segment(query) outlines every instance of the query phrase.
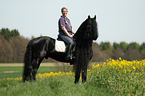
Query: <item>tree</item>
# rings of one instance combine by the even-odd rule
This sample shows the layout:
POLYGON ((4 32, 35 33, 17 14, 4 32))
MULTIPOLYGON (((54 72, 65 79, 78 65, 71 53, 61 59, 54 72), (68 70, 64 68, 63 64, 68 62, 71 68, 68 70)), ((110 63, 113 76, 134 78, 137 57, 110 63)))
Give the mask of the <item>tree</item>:
POLYGON ((124 52, 121 48, 117 47, 118 48, 114 49, 113 54, 113 56, 114 54, 113 59, 118 59, 119 57, 124 58, 125 53, 124 52))
POLYGON ((135 42, 133 42, 129 44, 127 49, 135 49, 139 50, 139 44, 135 42))
POLYGON ((144 59, 145 57, 145 42, 140 45, 139 50, 143 56, 144 59))
POLYGON ((0 33, 8 42, 10 38, 11 37, 10 32, 10 31, 7 27, 6 29, 2 28, 0 31, 0 33))
POLYGON ((17 32, 19 31, 15 29, 13 30, 12 30, 10 34, 12 38, 13 37, 16 36, 20 36, 19 32, 17 32))
POLYGON ((2 28, 0 31, 0 33, 8 42, 11 37, 20 36, 19 32, 17 32, 19 31, 15 29, 10 31, 8 28, 4 29, 6 28, 2 28))
POLYGON ((32 36, 31 35, 31 39, 34 39, 36 37, 32 36))
POLYGON ((142 58, 142 54, 138 51, 140 50, 134 49, 130 49, 132 48, 128 49, 125 55, 125 59, 130 60, 141 59, 142 58))
POLYGON ((125 53, 127 51, 128 45, 126 42, 120 42, 119 46, 125 53))
POLYGON ((10 42, 7 42, 7 41, 4 37, 0 35, 0 62, 4 62, 2 63, 7 62, 12 62, 13 50, 12 46, 8 43, 10 42))
POLYGON ((113 48, 116 49, 120 47, 118 43, 114 42, 113 44, 113 48))
POLYGON ((21 36, 16 36, 18 37, 13 37, 10 39, 10 43, 13 48, 13 51, 14 53, 12 58, 13 62, 23 62, 24 55, 26 50, 26 46, 27 46, 29 40, 28 40, 21 36))
POLYGON ((109 49, 112 50, 113 48, 110 43, 111 42, 101 42, 100 46, 101 50, 105 50, 109 49))
POLYGON ((97 43, 93 43, 92 50, 93 48, 93 57, 91 61, 96 62, 105 61, 109 58, 107 54, 103 53, 100 49, 98 44, 97 43))

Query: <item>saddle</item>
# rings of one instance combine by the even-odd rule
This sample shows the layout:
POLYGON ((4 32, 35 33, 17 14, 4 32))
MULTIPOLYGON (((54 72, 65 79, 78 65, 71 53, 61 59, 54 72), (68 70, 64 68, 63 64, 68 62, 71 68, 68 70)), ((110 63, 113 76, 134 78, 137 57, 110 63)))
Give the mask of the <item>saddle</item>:
POLYGON ((66 44, 65 44, 63 40, 62 42, 62 40, 59 36, 55 41, 55 50, 58 52, 64 52, 65 54, 66 50, 66 44))

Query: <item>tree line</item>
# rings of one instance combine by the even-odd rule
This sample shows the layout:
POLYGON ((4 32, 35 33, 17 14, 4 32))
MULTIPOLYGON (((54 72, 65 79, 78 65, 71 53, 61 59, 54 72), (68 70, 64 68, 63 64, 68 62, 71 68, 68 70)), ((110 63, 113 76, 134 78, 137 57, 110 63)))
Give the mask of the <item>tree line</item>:
POLYGON ((93 48, 94 54, 93 61, 105 61, 110 58, 114 59, 118 59, 120 56, 122 59, 129 60, 131 61, 132 60, 138 59, 136 60, 145 59, 145 42, 143 42, 140 46, 138 43, 134 42, 129 43, 129 44, 125 42, 116 43, 115 41, 112 45, 110 42, 102 42, 99 44, 95 43, 93 44, 93 48))
MULTIPOLYGON (((95 62, 105 61, 110 58, 117 59, 120 57, 127 60, 142 59, 144 59, 145 57, 145 42, 140 45, 139 44, 135 42, 129 43, 129 44, 125 42, 115 43, 111 44, 110 42, 101 42, 100 44, 96 43, 93 43, 93 56, 92 61, 95 62)), ((20 36, 20 34, 17 29, 11 30, 10 30, 7 28, 2 28, 0 31, 0 61, 1 63, 8 62, 23 62, 24 55, 26 50, 26 47, 30 39, 26 38, 22 36, 20 36)), ((56 61, 49 58, 48 60, 44 60, 44 62, 54 62, 56 61)), ((34 38, 33 36, 32 38, 34 38)))
POLYGON ((28 43, 29 39, 25 38, 19 34, 18 30, 14 29, 15 30, 10 30, 7 28, 2 28, 0 31, 0 62, 23 62, 23 59, 27 43, 28 43))

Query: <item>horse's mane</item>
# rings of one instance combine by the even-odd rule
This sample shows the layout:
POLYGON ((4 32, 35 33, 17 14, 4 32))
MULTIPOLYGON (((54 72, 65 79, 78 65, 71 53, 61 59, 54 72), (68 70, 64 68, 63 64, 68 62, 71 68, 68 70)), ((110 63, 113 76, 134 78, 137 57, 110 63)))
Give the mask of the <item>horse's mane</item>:
POLYGON ((98 37, 98 31, 97 27, 96 16, 94 18, 90 18, 90 16, 88 16, 88 17, 80 26, 76 32, 76 34, 74 36, 74 40, 78 43, 84 43, 89 41, 96 40, 98 37))

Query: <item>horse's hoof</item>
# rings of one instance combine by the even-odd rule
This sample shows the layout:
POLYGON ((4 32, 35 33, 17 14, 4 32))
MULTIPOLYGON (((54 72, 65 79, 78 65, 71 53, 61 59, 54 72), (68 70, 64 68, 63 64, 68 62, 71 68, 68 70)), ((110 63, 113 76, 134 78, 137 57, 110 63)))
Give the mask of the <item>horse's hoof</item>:
POLYGON ((73 62, 70 62, 70 65, 73 65, 73 62))

